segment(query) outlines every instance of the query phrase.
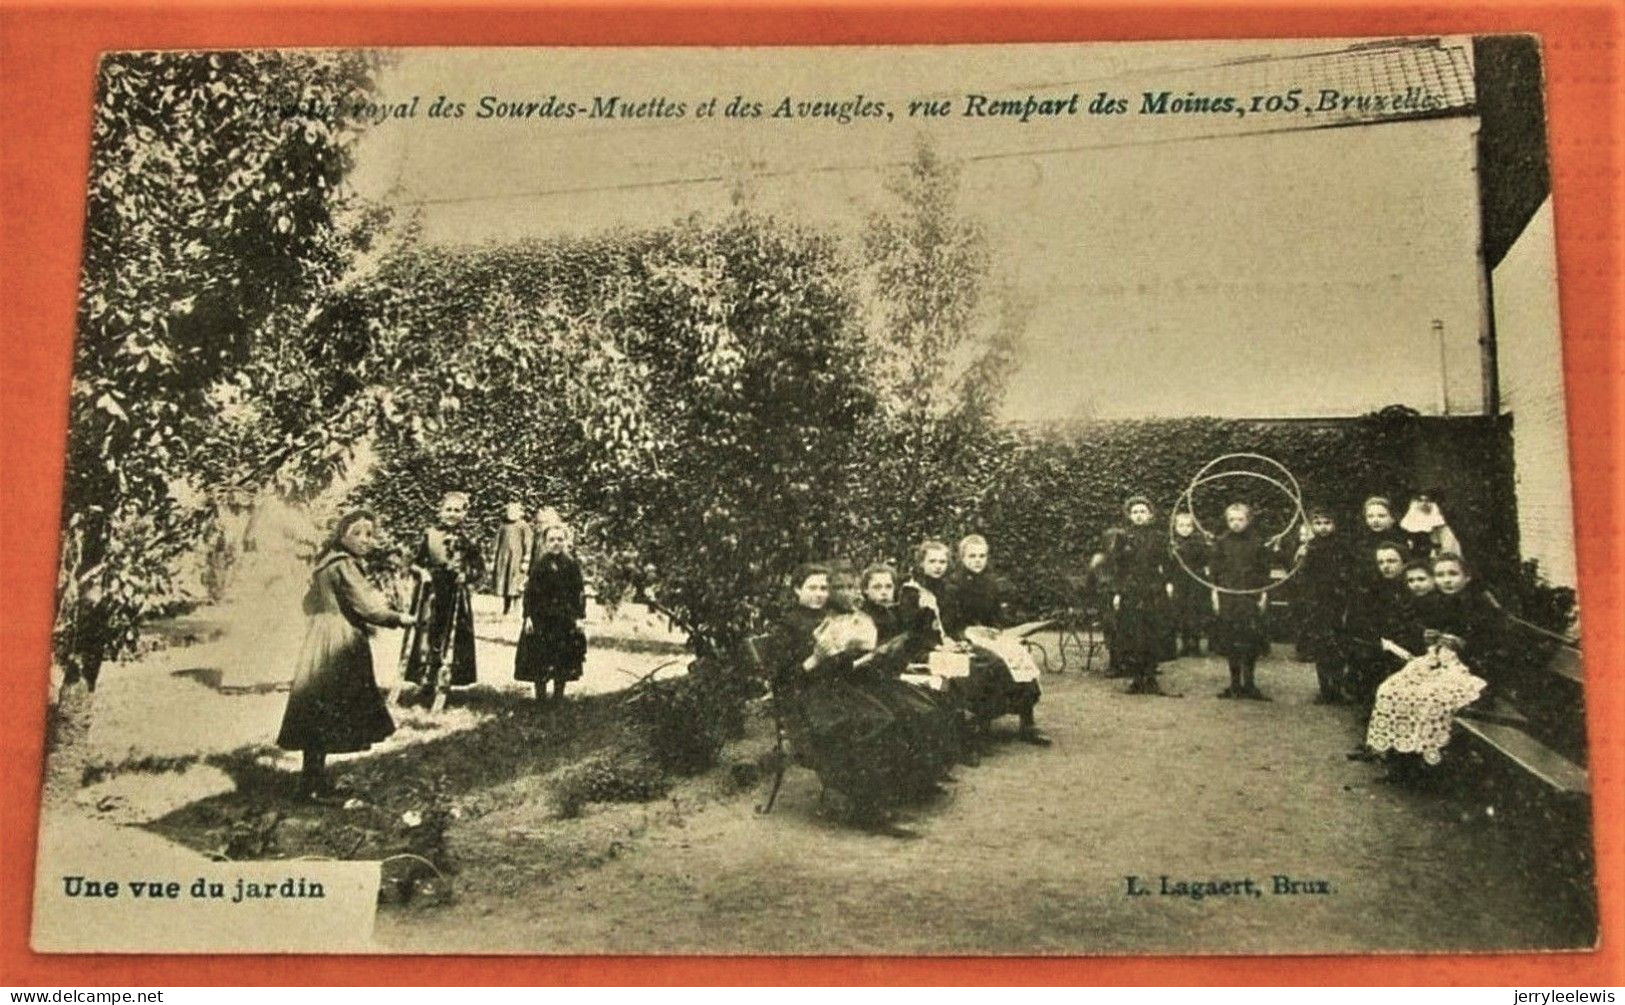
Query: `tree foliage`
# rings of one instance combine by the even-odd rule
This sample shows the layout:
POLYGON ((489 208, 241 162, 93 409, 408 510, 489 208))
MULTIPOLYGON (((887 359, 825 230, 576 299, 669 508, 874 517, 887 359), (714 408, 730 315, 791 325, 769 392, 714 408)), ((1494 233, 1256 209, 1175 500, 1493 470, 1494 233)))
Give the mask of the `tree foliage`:
POLYGON ((395 387, 414 420, 394 430, 386 463, 363 496, 405 526, 427 518, 439 491, 458 487, 473 493, 476 512, 493 513, 508 500, 555 505, 576 518, 602 579, 644 587, 704 645, 721 646, 747 628, 793 564, 832 549, 841 520, 835 498, 861 454, 860 432, 877 408, 839 250, 825 237, 740 214, 718 224, 693 223, 657 231, 487 249, 416 249, 389 264, 363 295, 370 306, 356 313, 390 334, 392 359, 421 354, 417 380, 395 387))
POLYGON ((122 53, 104 58, 95 113, 74 382, 72 387, 56 652, 67 680, 94 680, 101 661, 129 643, 153 598, 164 596, 176 557, 196 546, 206 526, 208 477, 233 465, 213 452, 212 427, 250 379, 245 372, 267 322, 297 318, 316 293, 341 276, 370 230, 350 218, 358 206, 343 188, 358 125, 346 111, 367 90, 376 67, 372 57, 356 53, 283 51, 122 53))

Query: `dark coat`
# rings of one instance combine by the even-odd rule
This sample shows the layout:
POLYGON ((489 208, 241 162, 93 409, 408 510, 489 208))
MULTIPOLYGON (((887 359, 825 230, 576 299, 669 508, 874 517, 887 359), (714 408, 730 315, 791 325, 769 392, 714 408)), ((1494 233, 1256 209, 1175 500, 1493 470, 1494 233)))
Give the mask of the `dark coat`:
MULTIPOLYGON (((1416 617, 1421 629, 1430 629, 1458 636, 1465 642, 1465 649, 1460 655, 1462 661, 1493 687, 1505 683, 1507 662, 1503 648, 1505 619, 1484 594, 1470 587, 1451 596, 1436 592, 1419 598, 1416 617)), ((1420 653, 1421 648, 1411 650, 1420 653)))
POLYGON ((1170 553, 1166 533, 1156 526, 1130 526, 1112 537, 1112 550, 1108 555, 1112 583, 1118 602, 1114 617, 1113 648, 1114 663, 1120 671, 1142 672, 1165 659, 1169 617, 1167 590, 1172 578, 1169 566, 1178 569, 1170 553))
POLYGON ((534 540, 534 529, 524 520, 503 521, 497 532, 492 567, 492 592, 498 596, 509 598, 519 596, 523 591, 534 540))
POLYGON ((1344 627, 1354 573, 1354 564, 1343 540, 1334 534, 1328 537, 1314 537, 1307 542, 1302 560, 1295 575, 1297 614, 1299 618, 1304 655, 1318 664, 1340 663, 1346 657, 1344 627))
POLYGON ((346 552, 329 552, 316 564, 303 605, 306 629, 286 710, 276 742, 282 749, 332 753, 360 751, 393 734, 395 726, 376 685, 369 640, 370 626, 400 626, 401 614, 389 608, 386 598, 366 579, 357 560, 346 552))
POLYGON ((427 627, 418 633, 418 641, 408 663, 406 678, 413 683, 427 684, 432 668, 440 667, 443 656, 449 660, 449 684, 466 685, 474 683, 477 677, 474 632, 470 585, 481 581, 484 570, 483 556, 470 538, 461 531, 436 526, 425 530, 412 563, 428 571, 427 627))
MULTIPOLYGON (((1220 591, 1212 645, 1214 651, 1231 658, 1255 659, 1268 652, 1269 647, 1259 593, 1236 594, 1220 591)), ((1251 528, 1240 533, 1226 532, 1215 541, 1209 563, 1213 584, 1231 590, 1256 590, 1270 585, 1270 554, 1255 529, 1251 528)))
POLYGON ((1167 570, 1174 586, 1173 606, 1175 619, 1179 629, 1188 632, 1199 631, 1205 626, 1211 615, 1211 590, 1191 574, 1206 578, 1212 545, 1198 531, 1186 537, 1174 537, 1170 545, 1172 555, 1178 555, 1167 570))
POLYGON ((894 638, 907 632, 911 626, 904 624, 897 605, 885 607, 865 598, 860 609, 874 621, 877 631, 877 642, 883 645, 894 638))
POLYGON ((1348 657, 1350 689, 1356 699, 1368 704, 1383 679, 1403 666, 1403 659, 1381 649, 1380 640, 1387 639, 1415 655, 1422 652, 1421 624, 1417 616, 1417 604, 1400 580, 1389 580, 1373 577, 1353 584, 1345 622, 1345 644, 1348 657))
POLYGON ((963 637, 964 628, 971 626, 1002 628, 1008 625, 1006 597, 1007 591, 1003 583, 987 570, 974 574, 962 568, 948 576, 948 588, 953 598, 952 609, 954 621, 947 625, 950 636, 963 637))
POLYGON ((915 658, 923 658, 924 654, 944 642, 951 634, 945 635, 943 629, 961 623, 955 608, 956 600, 945 577, 932 578, 917 574, 904 584, 899 593, 897 615, 900 624, 915 634, 918 645, 914 654, 915 658), (935 614, 922 604, 922 590, 930 592, 935 598, 938 610, 935 614))
POLYGON ((581 678, 587 646, 584 634, 576 625, 586 615, 584 581, 579 563, 567 554, 540 553, 531 563, 523 597, 522 612, 530 630, 521 634, 515 656, 514 679, 529 682, 556 680, 572 681, 581 678))
POLYGON ((828 787, 865 806, 882 805, 935 778, 953 755, 944 710, 890 675, 856 669, 852 653, 825 660, 809 669, 803 664, 815 651, 814 635, 827 613, 797 606, 791 609, 772 627, 763 656, 793 745, 828 787))

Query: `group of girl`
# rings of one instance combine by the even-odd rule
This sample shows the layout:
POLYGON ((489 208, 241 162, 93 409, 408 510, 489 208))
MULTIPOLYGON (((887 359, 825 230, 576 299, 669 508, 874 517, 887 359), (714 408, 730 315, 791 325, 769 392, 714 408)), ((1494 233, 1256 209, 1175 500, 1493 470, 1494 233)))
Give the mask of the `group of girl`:
MULTIPOLYGON (((375 549, 376 517, 361 509, 341 517, 317 558, 304 602, 306 628, 277 745, 303 754, 300 795, 319 802, 336 798, 325 770, 327 755, 362 751, 393 734, 396 725, 377 686, 368 638, 374 627, 407 627, 403 674, 403 703, 433 699, 435 689, 471 685, 478 680, 471 590, 485 581, 482 551, 464 529, 469 504, 466 493, 448 492, 442 497, 434 521, 420 537, 411 562, 417 584, 410 610, 400 612, 368 579, 363 564, 375 549)), ((494 589, 505 598, 504 613, 511 611, 511 584, 523 580, 522 626, 515 657, 514 679, 534 684, 538 700, 561 699, 567 682, 581 677, 586 649, 584 584, 580 566, 570 552, 568 530, 552 510, 544 509, 536 529, 515 533, 523 510, 511 503, 497 542, 494 589)))
POLYGON ((977 765, 986 751, 994 720, 1006 715, 1018 716, 1017 738, 1044 747, 1051 741, 1036 725, 1035 710, 1040 694, 1037 667, 1018 640, 1005 636, 1007 604, 1000 584, 987 569, 989 547, 983 536, 971 535, 959 542, 957 569, 947 543, 929 539, 916 548, 914 573, 902 581, 892 566, 876 563, 855 574, 845 562, 801 566, 793 581, 794 602, 765 638, 762 660, 796 749, 816 771, 826 788, 844 795, 854 824, 906 836, 890 817, 901 803, 933 792, 955 764, 977 765))
POLYGON ((1255 681, 1256 660, 1268 650, 1265 617, 1276 562, 1291 569, 1302 654, 1317 669, 1317 704, 1356 703, 1366 718, 1366 742, 1354 757, 1387 759, 1395 779, 1415 778, 1422 765, 1438 764, 1456 711, 1486 698, 1496 682, 1501 618, 1489 596, 1476 586, 1459 542, 1430 491, 1413 497, 1402 520, 1387 497, 1369 497, 1362 506, 1363 526, 1353 535, 1342 535, 1334 510, 1320 505, 1307 511, 1306 538, 1288 555, 1258 535, 1247 503, 1233 503, 1225 509, 1226 531, 1214 539, 1200 532, 1190 513, 1175 515, 1171 541, 1155 523, 1150 500, 1136 496, 1125 503, 1128 527, 1109 536, 1103 562, 1112 591, 1112 656, 1116 671, 1133 677, 1130 693, 1158 693, 1157 665, 1173 654, 1200 655, 1201 637, 1208 634, 1212 653, 1227 657, 1231 681, 1218 697, 1267 700, 1255 681))

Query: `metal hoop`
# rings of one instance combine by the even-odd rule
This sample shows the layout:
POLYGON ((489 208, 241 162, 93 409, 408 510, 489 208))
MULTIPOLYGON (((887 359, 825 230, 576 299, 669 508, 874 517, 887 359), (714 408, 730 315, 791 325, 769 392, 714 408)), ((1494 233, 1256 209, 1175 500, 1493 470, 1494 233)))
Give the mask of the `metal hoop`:
POLYGON ((1194 490, 1202 485, 1234 477, 1248 477, 1263 481, 1276 487, 1294 503, 1295 511, 1293 516, 1279 533, 1267 539, 1269 544, 1273 547, 1301 521, 1307 521, 1307 516, 1302 506, 1301 497, 1279 481, 1262 473, 1244 470, 1237 470, 1218 473, 1194 480, 1178 498, 1170 517, 1177 512, 1180 503, 1185 503, 1185 512, 1189 513, 1197 527, 1205 536, 1215 536, 1201 524, 1194 507, 1194 490))
POLYGON ((1170 508, 1169 525, 1170 551, 1178 564, 1192 579, 1215 592, 1232 595, 1261 595, 1289 581, 1302 567, 1304 559, 1300 554, 1282 579, 1263 587, 1240 589, 1223 587, 1208 580, 1192 570, 1175 545, 1174 519, 1181 511, 1182 504, 1200 533, 1207 537, 1213 536, 1201 523, 1194 508, 1194 491, 1203 485, 1233 477, 1248 477, 1263 481, 1275 487, 1291 500, 1295 512, 1280 532, 1266 541, 1273 549, 1300 521, 1308 522, 1302 503, 1302 490, 1297 480, 1283 464, 1263 455, 1250 453, 1232 453, 1211 460, 1201 468, 1170 508), (1237 459, 1257 460, 1271 465, 1283 474, 1290 486, 1269 475, 1244 469, 1207 474, 1211 469, 1223 462, 1237 459))

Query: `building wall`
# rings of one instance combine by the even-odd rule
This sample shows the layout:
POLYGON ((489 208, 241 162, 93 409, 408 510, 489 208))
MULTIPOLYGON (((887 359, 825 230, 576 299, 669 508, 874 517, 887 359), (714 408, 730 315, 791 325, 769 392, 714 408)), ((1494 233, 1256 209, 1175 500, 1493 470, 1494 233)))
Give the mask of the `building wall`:
POLYGON ((1552 205, 1548 197, 1491 275, 1503 413, 1512 416, 1514 479, 1522 556, 1537 560, 1544 575, 1556 585, 1576 586, 1577 574, 1573 538, 1573 514, 1555 266, 1552 205))

